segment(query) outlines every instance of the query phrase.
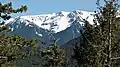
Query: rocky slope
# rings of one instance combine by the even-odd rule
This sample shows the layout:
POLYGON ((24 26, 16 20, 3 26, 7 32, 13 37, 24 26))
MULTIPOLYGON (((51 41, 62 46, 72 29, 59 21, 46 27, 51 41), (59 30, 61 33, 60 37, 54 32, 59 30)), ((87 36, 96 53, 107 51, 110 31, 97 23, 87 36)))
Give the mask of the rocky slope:
POLYGON ((41 44, 47 44, 53 41, 53 40, 57 40, 59 44, 63 44, 79 36, 80 35, 79 30, 81 30, 83 25, 85 24, 81 21, 84 19, 86 19, 92 24, 93 24, 92 19, 93 21, 93 12, 89 12, 85 11, 75 10, 76 11, 69 12, 61 11, 57 13, 44 14, 36 15, 21 16, 14 18, 9 19, 6 23, 7 24, 11 27, 12 31, 12 32, 9 33, 13 34, 17 34, 27 38, 38 38, 44 42, 44 43, 41 44))

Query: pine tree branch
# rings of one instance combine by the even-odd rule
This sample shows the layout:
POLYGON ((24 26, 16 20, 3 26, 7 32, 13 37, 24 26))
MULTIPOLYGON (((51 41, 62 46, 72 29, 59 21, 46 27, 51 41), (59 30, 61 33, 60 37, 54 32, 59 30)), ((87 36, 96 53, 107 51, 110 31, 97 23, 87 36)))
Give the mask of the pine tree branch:
POLYGON ((111 60, 116 60, 120 59, 120 57, 115 57, 117 58, 111 58, 111 60))
POLYGON ((106 53, 102 51, 103 55, 108 56, 108 54, 106 54, 106 53))
POLYGON ((0 56, 0 59, 6 59, 8 57, 2 56, 0 56))

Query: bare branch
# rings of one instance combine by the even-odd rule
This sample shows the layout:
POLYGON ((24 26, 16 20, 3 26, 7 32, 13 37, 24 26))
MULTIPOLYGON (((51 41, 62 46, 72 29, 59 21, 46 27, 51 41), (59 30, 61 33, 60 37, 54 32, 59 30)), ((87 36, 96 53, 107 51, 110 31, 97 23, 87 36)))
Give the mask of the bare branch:
POLYGON ((120 57, 115 57, 117 58, 111 58, 111 60, 116 60, 120 59, 120 57))
POLYGON ((2 56, 0 56, 0 59, 6 59, 8 57, 2 56))

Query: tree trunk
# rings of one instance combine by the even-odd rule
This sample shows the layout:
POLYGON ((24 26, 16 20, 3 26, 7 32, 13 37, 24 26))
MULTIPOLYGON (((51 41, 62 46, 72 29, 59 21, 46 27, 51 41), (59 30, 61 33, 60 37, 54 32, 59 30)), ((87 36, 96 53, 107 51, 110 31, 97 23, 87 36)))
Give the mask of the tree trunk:
POLYGON ((107 59, 107 65, 106 63, 105 67, 111 67, 111 21, 112 23, 111 19, 113 18, 110 18, 109 25, 109 32, 108 36, 109 34, 108 38, 109 36, 108 40, 108 44, 107 49, 108 47, 107 52, 107 56, 108 54, 107 59))

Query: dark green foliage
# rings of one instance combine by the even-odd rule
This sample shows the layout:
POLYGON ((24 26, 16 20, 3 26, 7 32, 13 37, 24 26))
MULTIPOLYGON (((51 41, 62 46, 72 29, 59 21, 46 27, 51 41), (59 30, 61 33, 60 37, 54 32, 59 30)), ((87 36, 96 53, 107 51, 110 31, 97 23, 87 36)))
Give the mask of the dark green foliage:
POLYGON ((24 57, 27 57, 30 53, 32 49, 36 43, 37 40, 27 40, 19 36, 15 35, 11 36, 7 35, 0 35, 0 57, 1 61, 0 59, 0 64, 5 64, 10 62, 15 61, 22 59, 24 59, 24 57))
POLYGON ((103 0, 105 1, 105 5, 103 7, 99 5, 99 0, 98 0, 97 5, 98 5, 98 9, 100 10, 96 11, 94 12, 96 12, 95 17, 93 21, 94 21, 94 24, 93 25, 89 24, 89 22, 84 19, 85 25, 84 24, 85 29, 84 27, 84 32, 81 31, 82 37, 81 35, 80 42, 81 43, 76 44, 74 49, 72 50, 74 51, 73 58, 74 59, 77 61, 78 67, 119 67, 120 65, 120 39, 118 35, 119 30, 120 30, 118 18, 115 16, 117 16, 117 12, 119 8, 118 1, 116 0, 103 0))
MULTIPOLYGON (((97 49, 93 47, 96 47, 92 45, 94 44, 91 44, 89 40, 88 39, 89 37, 90 39, 92 34, 86 35, 82 33, 84 32, 80 31, 81 33, 81 37, 78 39, 80 39, 79 42, 75 43, 73 46, 73 56, 72 54, 71 59, 74 59, 71 61, 74 61, 73 66, 80 67, 97 67, 97 62, 94 61, 96 61, 97 53, 97 49)), ((92 28, 88 26, 87 25, 88 29, 87 30, 90 30, 88 31, 93 32, 92 28)), ((86 33, 90 33, 87 31, 86 31, 86 33)))
POLYGON ((10 29, 5 23, 5 21, 10 19, 11 18, 10 14, 15 13, 19 13, 19 12, 21 13, 26 11, 27 9, 27 7, 22 5, 21 7, 17 9, 13 9, 12 7, 12 3, 10 2, 11 3, 4 4, 0 3, 0 67, 7 67, 11 65, 9 64, 16 65, 14 62, 19 60, 23 59, 31 54, 31 52, 33 49, 33 48, 37 42, 37 40, 27 40, 19 36, 15 35, 10 35, 4 34, 9 31, 10 31, 10 29))
POLYGON ((63 49, 59 49, 61 48, 55 43, 53 44, 52 44, 48 47, 44 49, 41 51, 42 61, 42 67, 61 67, 65 66, 66 62, 66 55, 64 50, 63 49))
POLYGON ((12 8, 12 2, 6 3, 8 4, 2 4, 0 1, 0 32, 3 31, 5 31, 9 29, 8 26, 4 25, 5 21, 3 20, 7 20, 11 18, 10 14, 17 13, 19 13, 20 11, 20 13, 28 11, 27 10, 27 6, 23 6, 23 4, 20 8, 16 9, 12 8))

